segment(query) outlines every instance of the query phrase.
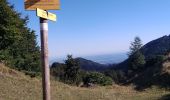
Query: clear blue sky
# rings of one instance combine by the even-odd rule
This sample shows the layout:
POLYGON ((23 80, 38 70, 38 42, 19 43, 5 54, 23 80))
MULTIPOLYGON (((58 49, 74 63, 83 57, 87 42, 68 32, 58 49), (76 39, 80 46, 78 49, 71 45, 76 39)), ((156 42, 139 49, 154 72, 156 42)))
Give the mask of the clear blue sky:
MULTIPOLYGON (((89 55, 103 54, 114 53, 127 52, 129 48, 130 41, 132 41, 135 36, 139 36, 143 40, 143 44, 144 44, 152 40, 160 37, 164 35, 170 35, 170 0, 61 0, 61 10, 57 11, 50 11, 57 14, 58 18, 58 22, 49 22, 49 46, 50 58, 55 56, 59 57, 64 56, 68 54, 72 54, 76 56, 89 55)), ((36 16, 34 11, 24 11, 24 0, 9 0, 10 3, 15 5, 16 10, 20 12, 24 15, 28 15, 30 19, 28 25, 31 29, 35 30, 38 37, 38 43, 39 41, 39 20, 36 16)))

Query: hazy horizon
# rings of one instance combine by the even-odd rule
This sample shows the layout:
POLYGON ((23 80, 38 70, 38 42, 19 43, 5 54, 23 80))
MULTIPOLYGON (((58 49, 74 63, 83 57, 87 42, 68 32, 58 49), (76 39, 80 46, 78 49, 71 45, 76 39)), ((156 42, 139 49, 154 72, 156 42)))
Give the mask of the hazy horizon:
MULTIPOLYGON (((89 60, 102 64, 116 64, 121 62, 128 58, 127 53, 128 52, 124 52, 120 53, 116 53, 104 54, 92 55, 84 56, 86 55, 82 56, 84 55, 80 56, 76 56, 72 55, 74 59, 75 58, 78 58, 79 57, 89 60)), ((50 57, 49 62, 50 60, 50 64, 54 63, 55 62, 63 63, 66 58, 67 55, 66 55, 62 57, 50 57)))

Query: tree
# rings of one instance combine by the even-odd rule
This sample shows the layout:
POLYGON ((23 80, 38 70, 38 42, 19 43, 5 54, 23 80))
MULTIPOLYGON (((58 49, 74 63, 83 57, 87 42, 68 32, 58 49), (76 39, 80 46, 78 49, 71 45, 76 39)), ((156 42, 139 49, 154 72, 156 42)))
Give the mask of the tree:
POLYGON ((78 85, 80 81, 81 80, 79 75, 80 73, 80 67, 78 63, 75 59, 72 58, 72 55, 68 55, 67 57, 67 61, 66 59, 65 61, 64 76, 65 82, 70 84, 74 84, 78 85))
POLYGON ((142 69, 144 66, 146 62, 145 63, 145 58, 143 54, 141 52, 137 51, 137 52, 133 54, 133 55, 129 57, 129 65, 131 70, 135 70, 142 69))
POLYGON ((131 42, 130 50, 129 55, 129 56, 134 54, 135 52, 139 51, 139 50, 142 46, 142 42, 140 38, 139 37, 135 37, 133 42, 131 42))
POLYGON ((0 20, 1 18, 0 25, 0 63, 3 63, 9 66, 10 67, 20 70, 23 70, 31 72, 40 72, 40 49, 38 45, 37 46, 35 31, 31 30, 27 27, 28 17, 22 18, 21 19, 21 14, 15 11, 13 6, 10 6, 7 0, 0 0, 0 20))
POLYGON ((139 70, 144 67, 144 66, 146 62, 145 63, 145 58, 143 54, 140 52, 140 48, 142 47, 141 39, 139 37, 135 37, 134 42, 132 42, 130 48, 129 61, 128 60, 129 65, 129 69, 132 70, 139 70))

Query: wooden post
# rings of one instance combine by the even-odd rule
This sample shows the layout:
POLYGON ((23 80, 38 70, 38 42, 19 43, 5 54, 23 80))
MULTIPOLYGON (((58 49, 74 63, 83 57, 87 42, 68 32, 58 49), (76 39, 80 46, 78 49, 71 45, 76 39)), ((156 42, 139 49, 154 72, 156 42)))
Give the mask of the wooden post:
POLYGON ((41 42, 41 57, 42 73, 42 79, 43 95, 43 100, 50 100, 50 72, 48 58, 48 20, 43 18, 40 18, 40 26, 41 42))

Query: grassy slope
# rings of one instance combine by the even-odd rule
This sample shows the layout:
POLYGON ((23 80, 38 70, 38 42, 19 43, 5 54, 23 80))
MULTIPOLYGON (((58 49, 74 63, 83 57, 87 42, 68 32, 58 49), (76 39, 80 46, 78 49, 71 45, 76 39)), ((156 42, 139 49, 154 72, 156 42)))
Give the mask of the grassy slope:
MULTIPOLYGON (((155 88, 149 89, 143 92, 138 92, 132 89, 132 87, 128 86, 128 87, 113 85, 115 86, 103 87, 98 87, 91 89, 75 87, 66 85, 62 83, 51 80, 51 86, 52 100, 154 100, 166 95, 170 94, 170 91, 166 91, 161 89, 155 88)), ((0 100, 42 100, 42 95, 41 97, 42 92, 41 87, 41 80, 35 78, 33 79, 27 76, 26 76, 22 73, 7 68, 2 65, 0 65, 0 100)))

